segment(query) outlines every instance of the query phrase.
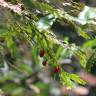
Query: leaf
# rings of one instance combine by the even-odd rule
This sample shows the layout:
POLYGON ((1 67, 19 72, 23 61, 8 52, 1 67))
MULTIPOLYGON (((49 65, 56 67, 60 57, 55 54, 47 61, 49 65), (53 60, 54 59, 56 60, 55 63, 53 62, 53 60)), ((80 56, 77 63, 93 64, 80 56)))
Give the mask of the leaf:
POLYGON ((90 38, 85 32, 82 28, 78 27, 77 30, 78 34, 84 38, 86 39, 90 39, 90 38))
POLYGON ((88 60, 87 59, 86 69, 89 73, 90 72, 92 67, 95 65, 96 65, 96 49, 92 50, 92 53, 88 55, 90 55, 90 56, 88 60))
POLYGON ((76 83, 78 83, 84 85, 85 83, 86 82, 81 79, 80 78, 80 77, 75 74, 68 73, 63 71, 64 72, 61 72, 59 76, 60 78, 61 83, 66 86, 70 88, 72 88, 76 86, 75 82, 76 83))
POLYGON ((75 87, 75 83, 72 81, 71 80, 67 73, 65 72, 61 72, 60 75, 59 74, 61 84, 62 84, 68 87, 68 88, 72 88, 75 87))
POLYGON ((19 86, 14 83, 10 83, 6 85, 6 83, 2 88, 4 91, 5 92, 10 94, 11 92, 11 94, 16 96, 20 94, 23 90, 23 88, 19 86))
POLYGON ((60 56, 63 49, 61 48, 63 47, 59 47, 57 50, 57 51, 54 58, 57 60, 57 58, 58 60, 60 56))
POLYGON ((96 9, 88 6, 85 6, 84 8, 80 13, 78 17, 78 18, 82 20, 86 20, 87 21, 88 20, 96 17, 96 9))
POLYGON ((84 85, 85 83, 86 82, 81 79, 80 78, 78 75, 74 74, 71 74, 69 75, 72 80, 80 84, 84 85))
POLYGON ((51 13, 50 15, 48 15, 46 16, 41 18, 37 23, 37 28, 42 31, 47 29, 51 27, 56 19, 51 13))
POLYGON ((96 9, 88 6, 85 6, 83 10, 79 13, 78 18, 80 20, 83 22, 86 22, 87 24, 88 20, 90 20, 96 17, 96 9))
POLYGON ((95 47, 96 45, 96 39, 92 39, 94 40, 89 40, 85 42, 82 46, 82 48, 95 47))
POLYGON ((85 68, 86 67, 87 59, 88 59, 85 52, 84 51, 80 49, 81 50, 77 50, 77 52, 75 54, 76 57, 79 61, 82 67, 85 68))

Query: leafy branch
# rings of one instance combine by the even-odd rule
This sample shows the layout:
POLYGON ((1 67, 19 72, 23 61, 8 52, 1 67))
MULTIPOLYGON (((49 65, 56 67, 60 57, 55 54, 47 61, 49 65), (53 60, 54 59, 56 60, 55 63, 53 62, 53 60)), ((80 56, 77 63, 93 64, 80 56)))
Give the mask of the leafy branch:
MULTIPOLYGON (((32 13, 28 10, 22 10, 22 8, 24 5, 20 3, 21 4, 14 5, 10 3, 8 3, 3 0, 1 1, 0 2, 0 6, 1 6, 8 9, 12 11, 16 14, 16 13, 20 16, 18 21, 15 20, 11 21, 10 25, 6 33, 2 34, 2 36, 6 42, 5 45, 9 50, 11 54, 10 58, 12 59, 12 56, 13 52, 16 56, 16 53, 14 53, 14 50, 21 56, 19 52, 19 50, 14 42, 16 42, 16 40, 20 42, 20 39, 24 39, 26 41, 27 39, 28 44, 30 44, 32 48, 33 46, 37 49, 36 53, 38 53, 39 50, 40 52, 39 56, 40 55, 45 60, 42 65, 46 65, 48 62, 48 66, 51 71, 52 72, 56 75, 58 75, 60 80, 62 83, 63 84, 68 86, 72 88, 73 87, 74 87, 75 82, 79 83, 80 84, 85 84, 85 82, 80 79, 77 75, 68 73, 66 72, 62 69, 60 64, 58 64, 58 60, 61 54, 61 51, 66 51, 64 52, 68 54, 68 57, 76 56, 76 57, 84 68, 86 67, 87 61, 90 57, 87 58, 86 55, 85 50, 79 46, 77 46, 74 44, 69 44, 69 43, 62 40, 58 40, 56 36, 51 30, 51 28, 54 22, 62 22, 67 21, 67 24, 74 26, 75 29, 78 34, 88 40, 90 39, 90 37, 87 33, 86 35, 85 29, 82 28, 82 26, 88 26, 89 24, 95 26, 96 24, 95 19, 95 16, 93 16, 94 18, 92 18, 89 16, 85 21, 81 20, 81 17, 75 17, 71 15, 70 14, 70 13, 66 11, 62 8, 55 8, 57 7, 53 4, 54 5, 50 5, 50 3, 41 3, 37 0, 33 0, 32 3, 32 11, 34 8, 35 12, 32 13), (56 53, 59 49, 59 48, 63 49, 57 54, 56 53), (41 17, 37 16, 39 15, 42 14, 42 16, 41 17), (20 20, 21 17, 24 20, 20 20), (55 49, 54 51, 54 47, 56 47, 55 49), (42 52, 40 51, 43 50, 42 52), (56 56, 58 57, 55 57, 56 56)), ((77 9, 78 12, 77 13, 82 10, 83 10, 79 15, 84 11, 82 8, 86 8, 86 6, 84 7, 83 4, 80 8, 77 6, 78 4, 72 1, 70 2, 68 2, 64 3, 64 7, 68 6, 73 8, 74 9, 70 11, 74 13, 77 9)), ((15 63, 13 61, 11 62, 7 57, 6 61, 9 61, 10 63, 15 63)), ((18 57, 17 55, 17 58, 13 56, 16 60, 18 57)), ((89 11, 92 9, 90 8, 88 9, 90 9, 89 11)), ((12 15, 14 14, 12 13, 11 13, 12 15)), ((4 49, 4 46, 3 47, 4 49)))

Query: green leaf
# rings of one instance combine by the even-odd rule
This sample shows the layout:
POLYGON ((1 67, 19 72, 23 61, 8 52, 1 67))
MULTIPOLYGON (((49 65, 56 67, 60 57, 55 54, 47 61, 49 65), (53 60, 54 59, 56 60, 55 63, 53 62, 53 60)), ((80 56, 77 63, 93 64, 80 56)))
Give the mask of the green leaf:
POLYGON ((76 57, 79 61, 82 67, 85 68, 86 67, 87 59, 88 59, 85 52, 81 50, 78 50, 75 55, 76 57))
POLYGON ((96 39, 92 39, 94 40, 89 40, 85 42, 82 46, 82 48, 95 47, 96 45, 96 39))
POLYGON ((85 83, 86 82, 81 79, 80 78, 80 77, 75 74, 68 73, 63 71, 64 72, 61 72, 59 76, 60 78, 61 83, 69 88, 72 88, 76 86, 75 82, 76 83, 78 83, 84 85, 85 83))

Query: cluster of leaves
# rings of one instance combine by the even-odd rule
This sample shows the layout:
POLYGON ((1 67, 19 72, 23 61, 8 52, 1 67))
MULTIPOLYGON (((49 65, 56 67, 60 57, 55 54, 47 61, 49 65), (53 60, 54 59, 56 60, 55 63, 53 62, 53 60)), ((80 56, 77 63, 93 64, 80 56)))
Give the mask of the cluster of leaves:
MULTIPOLYGON (((81 4, 77 4, 77 3, 70 0, 54 0, 47 2, 47 0, 29 0, 30 5, 31 3, 31 8, 27 8, 29 7, 25 4, 26 5, 19 7, 23 10, 19 10, 21 11, 19 15, 17 11, 16 10, 17 14, 11 7, 6 6, 7 13, 8 17, 8 21, 5 27, 1 29, 0 30, 0 55, 2 59, 0 62, 2 64, 6 67, 2 68, 1 67, 3 74, 1 78, 0 76, 0 82, 3 82, 10 79, 18 77, 22 78, 18 72, 22 74, 23 74, 23 80, 26 76, 27 77, 34 73, 33 72, 34 69, 31 68, 25 64, 24 65, 23 56, 24 50, 20 49, 20 45, 26 43, 28 49, 24 48, 27 50, 30 50, 34 64, 40 64, 40 62, 38 52, 41 50, 43 50, 45 54, 46 55, 42 56, 45 62, 45 63, 43 62, 44 66, 46 62, 47 62, 47 66, 48 68, 55 78, 59 77, 60 82, 65 85, 71 88, 75 86, 76 83, 82 84, 86 83, 77 76, 77 75, 65 72, 64 70, 58 62, 61 56, 62 51, 63 53, 64 58, 70 58, 74 55, 79 61, 82 66, 83 67, 89 70, 89 64, 87 68, 87 65, 91 62, 89 62, 91 57, 92 62, 96 62, 95 58, 94 61, 92 58, 96 57, 92 55, 95 53, 93 47, 96 46, 95 40, 92 35, 91 37, 87 32, 88 29, 94 31, 95 31, 96 21, 95 23, 96 10, 87 6, 85 6, 81 4), (60 41, 52 31, 51 28, 54 22, 64 23, 64 22, 69 25, 73 26, 79 36, 82 36, 87 42, 82 46, 78 46, 75 44, 69 44, 69 42, 65 39, 60 41), (8 71, 9 65, 11 71, 4 75, 4 70, 8 71), (56 5, 60 5, 63 4, 61 7, 56 5), (14 75, 11 73, 15 72, 15 74, 14 75), (12 9, 13 11, 15 13, 12 13, 12 9), (24 8, 24 6, 27 6, 27 7, 24 8), (91 50, 89 51, 86 50, 91 50)), ((27 1, 22 0, 22 2, 26 2, 27 1)), ((92 65, 91 63, 90 66, 92 65)))

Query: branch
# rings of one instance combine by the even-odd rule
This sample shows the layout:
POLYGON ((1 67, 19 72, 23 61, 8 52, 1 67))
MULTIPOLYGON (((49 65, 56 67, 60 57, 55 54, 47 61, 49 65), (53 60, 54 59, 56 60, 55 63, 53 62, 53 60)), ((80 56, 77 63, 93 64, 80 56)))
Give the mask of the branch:
POLYGON ((13 11, 13 12, 18 14, 21 15, 23 11, 22 10, 21 6, 23 5, 19 3, 20 4, 14 5, 13 4, 3 1, 5 0, 0 0, 0 6, 6 8, 7 8, 13 11))

